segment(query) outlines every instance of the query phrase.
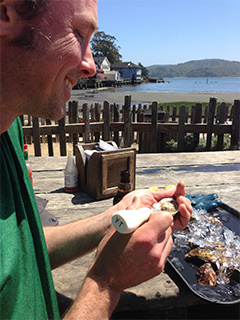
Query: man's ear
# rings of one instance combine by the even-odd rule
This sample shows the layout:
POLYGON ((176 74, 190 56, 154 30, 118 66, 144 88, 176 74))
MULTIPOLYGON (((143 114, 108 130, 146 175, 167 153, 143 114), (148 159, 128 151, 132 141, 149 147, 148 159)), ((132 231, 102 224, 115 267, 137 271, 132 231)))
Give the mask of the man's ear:
POLYGON ((17 15, 15 10, 13 1, 9 0, 4 0, 0 2, 0 36, 6 36, 10 35, 13 30, 12 29, 14 26, 15 19, 17 19, 17 15))

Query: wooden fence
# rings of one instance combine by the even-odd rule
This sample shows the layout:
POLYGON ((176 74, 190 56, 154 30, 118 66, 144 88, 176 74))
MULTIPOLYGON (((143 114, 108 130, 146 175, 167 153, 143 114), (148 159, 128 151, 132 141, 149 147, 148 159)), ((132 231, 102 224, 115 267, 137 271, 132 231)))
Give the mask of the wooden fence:
POLYGON ((106 101, 102 105, 97 103, 93 106, 86 104, 79 106, 77 101, 69 101, 67 115, 62 119, 53 125, 52 121, 40 119, 33 117, 28 117, 28 124, 26 125, 26 116, 22 116, 23 130, 25 141, 30 144, 33 140, 35 156, 41 156, 41 141, 47 142, 49 156, 54 156, 53 149, 53 142, 55 138, 59 143, 61 156, 66 156, 66 142, 69 141, 73 144, 73 152, 76 144, 80 142, 87 143, 97 141, 101 138, 106 141, 113 140, 121 147, 130 147, 134 141, 138 144, 138 153, 148 153, 165 152, 166 142, 173 138, 177 141, 177 151, 184 152, 184 137, 189 134, 193 134, 195 143, 198 144, 200 134, 206 135, 206 150, 210 152, 213 135, 217 135, 217 150, 223 150, 223 140, 224 134, 231 134, 231 150, 236 150, 239 148, 240 108, 240 100, 235 100, 229 116, 228 108, 225 103, 220 104, 216 111, 216 98, 210 98, 209 103, 205 110, 204 116, 202 110, 202 105, 198 103, 189 110, 186 106, 182 105, 179 109, 179 114, 177 114, 177 108, 173 107, 172 115, 169 107, 165 112, 155 101, 150 105, 131 105, 131 96, 126 96, 122 108, 118 105, 110 103, 106 101))

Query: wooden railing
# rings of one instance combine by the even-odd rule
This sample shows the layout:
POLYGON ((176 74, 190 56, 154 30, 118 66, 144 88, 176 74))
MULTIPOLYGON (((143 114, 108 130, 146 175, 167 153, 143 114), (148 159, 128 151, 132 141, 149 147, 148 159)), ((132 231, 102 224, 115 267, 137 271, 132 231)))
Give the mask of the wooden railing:
POLYGON ((106 101, 102 105, 97 103, 93 106, 86 104, 80 107, 76 101, 69 101, 66 116, 58 122, 53 124, 52 121, 35 118, 28 117, 28 124, 26 125, 27 116, 22 116, 23 130, 25 141, 30 144, 33 140, 35 156, 41 156, 41 141, 48 143, 48 148, 49 156, 53 156, 53 139, 59 140, 60 152, 61 157, 66 155, 66 142, 69 141, 73 144, 73 151, 76 144, 80 142, 86 143, 90 142, 99 141, 100 138, 106 141, 113 140, 121 147, 130 147, 134 141, 138 144, 138 152, 145 153, 165 152, 165 146, 167 141, 173 138, 177 141, 177 151, 184 151, 184 137, 188 134, 192 133, 197 144, 200 134, 206 135, 206 150, 211 151, 212 136, 217 134, 217 150, 223 150, 223 140, 224 134, 231 134, 231 149, 235 150, 239 148, 239 128, 240 100, 235 100, 229 117, 228 108, 225 103, 220 104, 216 111, 216 98, 210 98, 209 103, 203 115, 201 104, 197 104, 191 108, 190 115, 188 108, 183 105, 179 107, 179 114, 177 114, 177 108, 173 107, 172 115, 169 108, 165 111, 158 107, 158 102, 153 102, 150 106, 135 105, 131 106, 131 96, 126 96, 122 108, 115 104, 111 104, 106 101))

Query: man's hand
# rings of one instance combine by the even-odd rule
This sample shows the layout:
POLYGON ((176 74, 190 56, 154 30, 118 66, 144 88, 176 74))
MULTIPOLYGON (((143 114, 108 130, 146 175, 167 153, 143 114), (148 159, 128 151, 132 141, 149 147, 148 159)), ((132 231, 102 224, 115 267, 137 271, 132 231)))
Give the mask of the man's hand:
POLYGON ((147 207, 151 208, 153 204, 164 198, 175 197, 179 205, 179 213, 174 217, 167 211, 153 212, 150 216, 148 221, 136 229, 132 234, 126 235, 120 234, 113 228, 100 243, 95 261, 92 266, 89 276, 95 277, 102 282, 109 285, 109 287, 116 288, 121 291, 129 287, 134 286, 159 274, 163 269, 172 247, 172 239, 171 235, 172 231, 176 229, 185 228, 190 218, 192 209, 189 199, 185 198, 184 183, 179 182, 176 188, 175 187, 160 191, 142 190, 137 190, 126 195, 116 207, 117 210, 128 209, 134 210, 143 207, 147 207))
POLYGON ((158 212, 150 216, 149 221, 138 228, 131 234, 126 235, 120 234, 114 230, 105 236, 99 246, 95 262, 92 266, 89 276, 97 279, 103 284, 107 285, 114 290, 121 291, 125 289, 139 284, 157 275, 162 272, 172 247, 172 238, 171 236, 172 230, 171 226, 173 221, 172 215, 167 212, 158 212))
POLYGON ((176 188, 172 187, 166 190, 153 191, 146 189, 140 190, 136 190, 126 195, 116 206, 116 211, 128 209, 138 209, 142 207, 147 207, 151 208, 154 203, 158 202, 164 198, 170 198, 175 197, 179 205, 179 213, 175 217, 172 227, 173 231, 174 230, 184 229, 187 225, 190 219, 192 210, 191 204, 190 200, 184 197, 185 193, 185 186, 183 182, 179 182, 176 188))
POLYGON ((151 213, 148 221, 140 226, 132 234, 120 234, 112 227, 100 243, 98 249, 95 259, 89 271, 85 280, 81 291, 75 303, 66 316, 67 319, 76 319, 76 313, 80 319, 92 314, 92 319, 99 318, 95 315, 100 314, 102 319, 109 318, 117 303, 123 290, 130 287, 135 286, 156 276, 163 271, 168 256, 171 250, 173 242, 171 234, 173 229, 178 229, 186 227, 191 215, 192 208, 189 200, 184 197, 185 192, 184 185, 181 181, 177 186, 166 190, 157 191, 145 190, 136 190, 126 195, 117 205, 112 208, 112 212, 128 209, 138 209, 142 207, 147 207, 151 208, 153 204, 167 197, 175 197, 179 205, 179 212, 174 218, 171 213, 164 211, 151 213), (89 309, 89 304, 93 309, 89 309))

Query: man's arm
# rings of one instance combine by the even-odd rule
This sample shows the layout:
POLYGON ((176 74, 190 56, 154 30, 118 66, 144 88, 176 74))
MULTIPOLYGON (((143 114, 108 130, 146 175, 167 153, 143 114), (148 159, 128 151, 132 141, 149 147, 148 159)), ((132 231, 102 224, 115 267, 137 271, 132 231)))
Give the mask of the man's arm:
POLYGON ((123 290, 115 289, 111 289, 111 287, 105 285, 90 277, 86 277, 80 292, 73 305, 65 315, 63 320, 94 320, 98 319, 105 320, 109 319, 117 304, 119 300, 123 290))
POLYGON ((109 229, 111 225, 111 216, 117 210, 112 207, 105 212, 98 215, 94 216, 84 219, 72 222, 68 224, 60 226, 44 227, 44 232, 48 251, 51 265, 52 269, 56 268, 62 265, 86 254, 96 248, 102 239, 109 229))

